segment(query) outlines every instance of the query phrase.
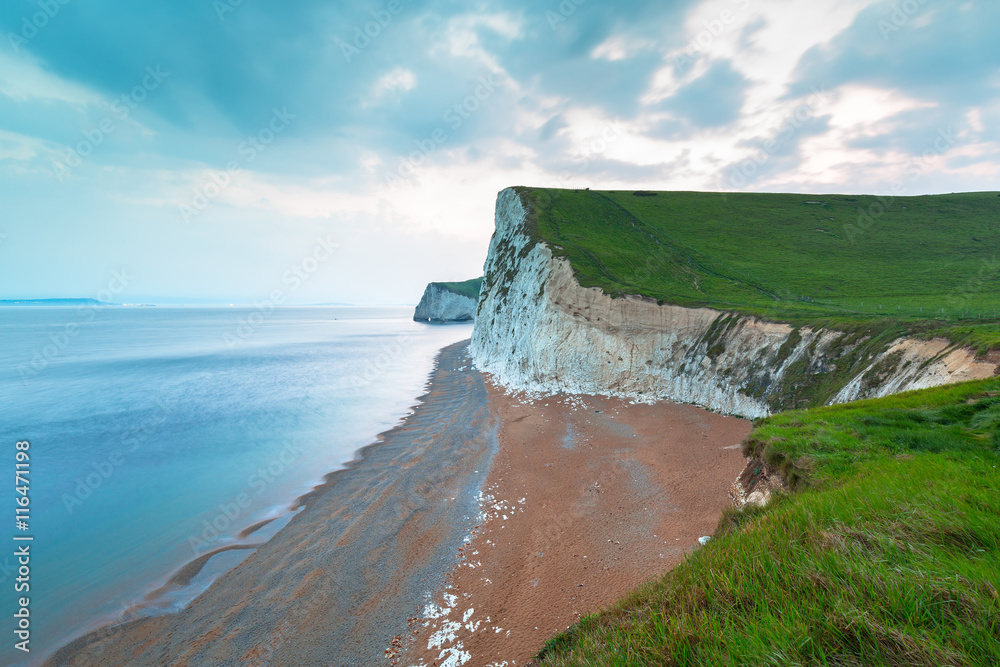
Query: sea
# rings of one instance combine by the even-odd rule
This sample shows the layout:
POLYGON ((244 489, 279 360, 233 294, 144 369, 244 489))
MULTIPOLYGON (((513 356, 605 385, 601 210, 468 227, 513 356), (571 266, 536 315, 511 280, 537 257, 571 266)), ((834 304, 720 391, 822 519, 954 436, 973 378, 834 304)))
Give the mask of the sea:
POLYGON ((268 310, 233 307, 102 307, 87 305, 76 307, 0 307, 0 481, 0 664, 36 664, 67 641, 109 622, 178 610, 252 552, 232 549, 212 558, 190 582, 163 587, 183 565, 222 546, 265 541, 291 519, 293 502, 406 416, 424 390, 440 348, 471 336, 471 325, 431 325, 412 322, 412 307, 291 307, 268 310), (20 597, 28 598, 30 655, 16 649, 20 597), (30 555, 23 571, 14 551, 28 545, 30 555), (245 529, 270 519, 270 523, 242 538, 245 529))

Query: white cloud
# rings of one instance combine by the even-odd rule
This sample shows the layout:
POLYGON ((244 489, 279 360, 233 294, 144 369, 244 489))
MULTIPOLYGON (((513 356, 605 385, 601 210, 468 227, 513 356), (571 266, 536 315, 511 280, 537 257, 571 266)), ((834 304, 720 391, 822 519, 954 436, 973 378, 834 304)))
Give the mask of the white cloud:
POLYGON ((45 149, 42 142, 34 138, 11 132, 0 129, 0 161, 5 160, 28 161, 33 159, 41 153, 45 149))
POLYGON ((642 39, 626 34, 617 34, 611 36, 592 50, 589 56, 594 59, 603 59, 614 62, 634 57, 640 53, 655 49, 659 45, 655 41, 648 39, 642 39))
POLYGON ((26 55, 14 56, 0 52, 0 94, 19 102, 35 100, 65 103, 77 107, 104 103, 102 97, 84 86, 64 79, 46 70, 35 60, 26 55))
POLYGON ((830 104, 831 127, 843 131, 845 139, 885 134, 897 128, 892 118, 906 111, 934 108, 935 104, 910 97, 900 90, 890 89, 881 89, 856 85, 850 85, 839 88, 834 94, 834 101, 830 104))
POLYGON ((495 55, 486 50, 480 41, 479 31, 484 28, 489 30, 511 42, 523 38, 523 18, 510 13, 499 13, 487 14, 470 13, 450 18, 442 32, 434 37, 434 44, 439 46, 432 46, 429 52, 433 55, 442 49, 452 56, 480 63, 490 71, 500 73, 504 71, 495 55))
POLYGON ((394 98, 398 100, 402 93, 405 93, 415 88, 417 84, 417 78, 415 74, 412 70, 401 67, 397 67, 380 77, 373 86, 372 93, 373 100, 382 100, 388 97, 394 98))

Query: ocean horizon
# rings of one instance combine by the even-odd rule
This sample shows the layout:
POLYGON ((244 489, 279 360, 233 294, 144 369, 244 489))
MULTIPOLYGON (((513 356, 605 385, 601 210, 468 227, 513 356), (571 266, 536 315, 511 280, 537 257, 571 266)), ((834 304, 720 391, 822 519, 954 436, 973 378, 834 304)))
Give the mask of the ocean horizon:
MULTIPOLYGON (((289 521, 295 500, 354 458, 356 452, 405 417, 423 391, 440 348, 470 336, 471 325, 430 326, 413 322, 410 307, 284 307, 268 312, 238 307, 70 308, 32 306, 0 308, 0 399, 4 417, 0 428, 11 452, 15 441, 31 442, 31 542, 32 653, 27 661, 7 642, 2 650, 4 664, 36 664, 67 641, 101 625, 137 615, 167 613, 184 607, 222 574, 246 558, 252 550, 229 550, 214 557, 198 573, 166 586, 178 569, 220 548, 264 542, 289 521)), ((0 557, 0 580, 12 580, 12 554, 0 557)), ((5 613, 14 614, 16 601, 9 597, 3 601, 5 613)), ((1 492, 10 507, 16 500, 11 486, 1 492)))

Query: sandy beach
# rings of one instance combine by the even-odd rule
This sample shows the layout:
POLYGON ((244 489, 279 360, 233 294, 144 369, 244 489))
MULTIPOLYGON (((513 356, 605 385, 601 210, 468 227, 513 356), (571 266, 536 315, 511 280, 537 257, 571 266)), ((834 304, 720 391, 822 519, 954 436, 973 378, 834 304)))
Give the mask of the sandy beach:
MULTIPOLYGON (((492 386, 472 367, 465 342, 443 349, 426 393, 409 416, 297 504, 304 508, 281 530, 179 613, 140 618, 98 630, 67 645, 50 658, 49 665, 388 665, 524 665, 552 635, 585 614, 608 605, 642 581, 660 575, 698 546, 697 537, 711 533, 728 500, 727 490, 744 465, 738 444, 750 429, 750 422, 676 404, 634 405, 617 399, 573 396, 524 401, 492 386)), ((205 563, 204 558, 173 575, 178 581, 205 563)), ((252 544, 254 525, 243 533, 252 544)))
POLYGON ((666 403, 639 405, 602 397, 578 396, 521 402, 489 386, 491 406, 501 422, 500 445, 484 491, 485 522, 457 555, 459 562, 436 599, 437 608, 412 639, 399 664, 430 666, 464 664, 470 667, 525 665, 554 633, 564 630, 581 616, 608 606, 644 581, 662 574, 699 546, 698 537, 713 533, 722 510, 729 505, 728 489, 745 464, 738 445, 751 428, 750 421, 725 417, 691 406, 666 403))

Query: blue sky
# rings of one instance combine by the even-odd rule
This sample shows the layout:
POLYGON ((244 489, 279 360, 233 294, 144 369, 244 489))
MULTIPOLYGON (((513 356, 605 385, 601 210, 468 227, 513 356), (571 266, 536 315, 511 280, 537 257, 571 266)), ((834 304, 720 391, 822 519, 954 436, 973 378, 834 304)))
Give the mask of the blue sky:
POLYGON ((479 276, 492 228, 496 191, 515 184, 567 187, 884 193, 903 178, 903 194, 1000 189, 1000 50, 995 46, 1000 3, 953 0, 854 1, 850 0, 506 1, 463 2, 408 0, 345 2, 237 0, 154 0, 137 4, 94 0, 20 0, 3 3, 0 15, 0 297, 96 296, 110 284, 120 286, 116 301, 255 302, 278 290, 290 302, 415 303, 426 282, 479 276))

